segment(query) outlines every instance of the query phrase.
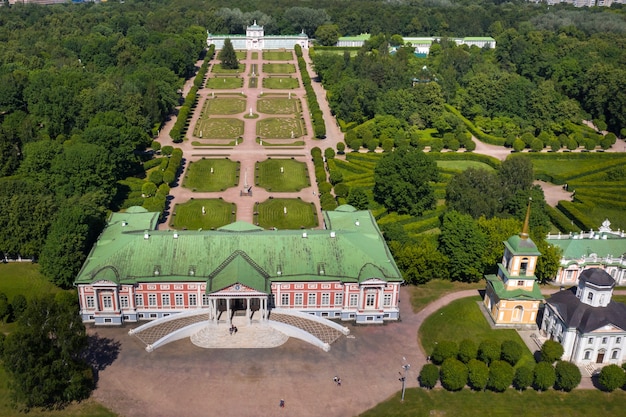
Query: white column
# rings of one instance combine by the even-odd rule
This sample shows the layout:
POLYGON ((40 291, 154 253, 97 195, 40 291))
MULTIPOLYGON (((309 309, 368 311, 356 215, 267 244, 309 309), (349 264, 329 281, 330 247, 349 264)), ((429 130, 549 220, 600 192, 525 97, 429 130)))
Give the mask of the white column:
POLYGON ((226 305, 228 325, 232 325, 231 315, 230 306, 230 298, 226 298, 226 305))
POLYGON ((365 301, 364 298, 364 287, 361 286, 359 292, 360 290, 360 295, 357 309, 359 310, 363 310, 365 301))
POLYGON ((246 297, 246 315, 248 323, 249 325, 251 322, 251 316, 250 301, 250 297, 246 297))

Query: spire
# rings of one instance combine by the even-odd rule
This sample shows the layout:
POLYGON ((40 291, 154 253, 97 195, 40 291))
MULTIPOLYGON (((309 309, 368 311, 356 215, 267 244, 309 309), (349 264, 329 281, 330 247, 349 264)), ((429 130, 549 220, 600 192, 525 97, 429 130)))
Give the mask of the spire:
POLYGON ((529 237, 529 225, 530 211, 532 199, 532 197, 529 197, 528 205, 526 214, 523 226, 522 231, 519 236, 523 239, 528 239, 529 237))

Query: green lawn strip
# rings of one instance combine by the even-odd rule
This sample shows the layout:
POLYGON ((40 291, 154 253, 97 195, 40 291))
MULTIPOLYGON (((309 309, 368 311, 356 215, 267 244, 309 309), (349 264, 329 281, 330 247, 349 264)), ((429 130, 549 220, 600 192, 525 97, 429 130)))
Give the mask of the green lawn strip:
POLYGON ((210 78, 207 80, 206 87, 214 89, 230 89, 241 88, 243 85, 243 78, 235 77, 217 77, 213 78, 210 78))
POLYGON ((613 295, 611 299, 613 301, 626 304, 626 295, 619 295, 615 294, 617 295, 613 295))
MULTIPOLYGON (((225 143, 221 142, 214 142, 217 141, 221 141, 220 139, 216 139, 214 140, 206 140, 202 142, 196 141, 192 141, 192 145, 195 147, 234 147, 235 145, 236 140, 232 140, 225 143)), ((242 140, 239 140, 238 143, 242 143, 242 140)))
POLYGON ((228 115, 241 113, 246 110, 246 100, 241 98, 223 98, 219 97, 217 98, 211 98, 205 101, 205 105, 203 109, 203 113, 217 115, 228 115))
MULTIPOLYGON (((237 60, 242 60, 246 59, 247 55, 247 51, 236 51, 236 56, 237 60)), ((241 63, 240 65, 242 65, 241 63)))
POLYGON ((437 160, 436 162, 438 167, 443 170, 448 170, 452 171, 457 172, 463 171, 469 168, 481 169, 486 170, 491 172, 495 171, 494 168, 482 162, 468 160, 448 161, 437 160))
MULTIPOLYGON (((482 302, 480 296, 476 295, 454 301, 434 313, 425 320, 419 331, 419 338, 426 353, 431 354, 436 343, 443 340, 459 342, 465 339, 471 339, 478 345, 482 340, 491 339, 501 342, 508 340, 515 341, 525 348, 524 353, 517 366, 525 364, 534 363, 534 358, 516 331, 512 329, 492 329, 479 308, 478 302, 482 302)), ((484 283, 480 286, 484 289, 484 283)))
POLYGON ((299 87, 299 83, 296 78, 288 77, 265 77, 262 81, 263 88, 274 89, 294 89, 299 87))
POLYGON ((425 284, 410 287, 411 291, 411 304, 415 313, 421 310, 427 305, 445 295, 449 293, 471 289, 484 289, 485 285, 484 283, 476 283, 471 284, 439 279, 434 279, 425 284))
MULTIPOLYGON (((384 416, 407 417, 440 417, 444 416, 465 417, 511 417, 561 416, 578 417, 622 415, 626 401, 626 392, 619 390, 609 394, 595 390, 578 390, 568 393, 553 391, 540 392, 530 389, 520 393, 512 389, 499 393, 487 391, 483 392, 475 392, 466 388, 458 392, 450 392, 442 389, 428 390, 420 388, 406 389, 405 402, 400 402, 400 391, 386 401, 363 413, 359 417, 377 417, 384 416)), ((416 374, 420 371, 411 369, 411 373, 416 374)))
POLYGON ((213 118, 203 117, 198 120, 195 126, 193 134, 197 137, 202 138, 227 139, 234 139, 243 135, 244 129, 244 123, 242 120, 234 118, 213 118))
POLYGON ((256 77, 251 77, 249 80, 249 85, 247 85, 251 88, 257 88, 258 86, 258 78, 256 77))
MULTIPOLYGON (((294 141, 282 139, 273 139, 269 140, 265 139, 263 141, 263 147, 276 147, 273 149, 282 149, 279 147, 284 147, 285 149, 289 149, 292 147, 300 147, 304 146, 305 142, 301 140, 294 141), (280 143, 277 143, 276 140, 280 140, 280 143)), ((258 139, 256 143, 261 143, 258 139)))
POLYGON ((288 51, 264 51, 262 57, 264 60, 273 61, 288 61, 293 59, 293 55, 292 52, 288 51))
POLYGON ((257 111, 261 113, 272 114, 296 114, 300 112, 300 107, 298 99, 281 98, 273 97, 266 98, 262 98, 257 101, 257 111))
POLYGON ((305 202, 299 199, 278 199, 274 198, 258 204, 256 207, 256 221, 259 226, 267 229, 275 227, 279 229, 291 229, 310 228, 318 226, 317 216, 315 212, 315 207, 310 203, 305 202), (286 206, 288 213, 283 212, 286 206))
POLYGON ((190 163, 183 182, 183 187, 191 189, 200 192, 209 192, 222 191, 226 189, 237 185, 239 178, 239 163, 225 159, 206 159, 204 158, 198 161, 190 163))
POLYGON ((271 74, 288 74, 295 73, 296 71, 295 65, 290 63, 264 63, 262 69, 264 73, 271 74))
POLYGON ((176 204, 174 208, 174 213, 170 220, 170 227, 177 229, 181 229, 196 230, 201 229, 206 230, 223 226, 231 223, 235 221, 236 207, 234 204, 226 202, 221 199, 193 199, 183 204, 176 204), (203 206, 205 209, 205 215, 201 214, 203 206))
POLYGON ((217 74, 232 74, 245 73, 245 64, 239 64, 239 67, 236 69, 227 69, 222 67, 221 62, 220 64, 216 64, 212 67, 212 71, 210 72, 217 74))
POLYGON ((265 138, 281 139, 298 138, 303 134, 301 119, 293 117, 282 117, 280 118, 269 118, 258 121, 256 127, 258 137, 265 138))
POLYGON ((272 192, 295 192, 299 191, 303 188, 310 186, 306 164, 292 159, 268 159, 256 164, 256 185, 272 192), (283 171, 281 174, 281 167, 283 171))

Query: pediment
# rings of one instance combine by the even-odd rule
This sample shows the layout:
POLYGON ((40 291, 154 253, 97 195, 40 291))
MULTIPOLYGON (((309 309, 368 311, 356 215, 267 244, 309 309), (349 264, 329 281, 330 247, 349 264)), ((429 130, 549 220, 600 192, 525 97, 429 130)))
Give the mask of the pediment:
POLYGON ((608 333, 614 332, 612 333, 619 332, 626 332, 626 329, 622 329, 619 327, 610 323, 592 331, 591 333, 603 333, 610 332, 608 333))
POLYGON ((239 283, 235 283, 211 294, 212 295, 219 295, 223 296, 228 295, 228 296, 247 295, 265 295, 265 293, 259 291, 249 286, 239 283))

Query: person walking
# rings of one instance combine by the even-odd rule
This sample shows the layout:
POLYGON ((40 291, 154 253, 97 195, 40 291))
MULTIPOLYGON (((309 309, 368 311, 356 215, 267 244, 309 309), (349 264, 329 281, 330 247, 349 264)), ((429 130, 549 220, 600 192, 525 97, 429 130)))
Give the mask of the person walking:
POLYGON ((281 408, 285 408, 285 403, 284 399, 281 399, 279 403, 279 407, 281 408))

